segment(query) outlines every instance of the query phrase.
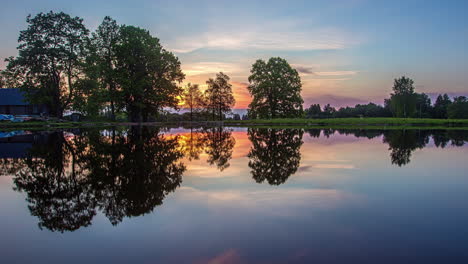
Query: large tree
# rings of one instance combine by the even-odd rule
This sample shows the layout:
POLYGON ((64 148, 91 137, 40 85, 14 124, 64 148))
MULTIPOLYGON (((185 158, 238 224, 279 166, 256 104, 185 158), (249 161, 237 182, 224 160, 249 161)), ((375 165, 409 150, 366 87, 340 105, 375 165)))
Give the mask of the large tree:
POLYGON ((94 90, 98 92, 93 94, 97 98, 94 100, 101 104, 106 104, 109 106, 111 114, 111 119, 115 121, 116 104, 120 103, 117 83, 116 81, 117 75, 115 67, 117 58, 117 44, 120 38, 120 28, 114 20, 108 16, 106 16, 95 32, 93 32, 89 47, 89 51, 87 65, 87 74, 90 79, 94 79, 98 84, 98 89, 94 90))
POLYGON ((21 87, 24 91, 29 101, 33 103, 44 104, 48 105, 52 115, 62 117, 64 111, 72 104, 75 94, 75 86, 80 77, 81 69, 84 58, 84 49, 85 43, 88 37, 88 31, 84 25, 81 18, 71 16, 62 12, 57 13, 51 12, 47 13, 39 13, 34 17, 28 16, 26 20, 28 24, 27 29, 20 32, 18 49, 19 53, 18 57, 8 59, 7 71, 13 76, 22 80, 21 87))
POLYGON ((417 97, 414 91, 414 81, 408 77, 402 76, 402 77, 394 80, 393 92, 390 99, 392 111, 395 117, 404 117, 406 118, 412 116, 416 111, 416 103, 417 97))
POLYGON ((302 85, 298 72, 290 66, 286 60, 278 57, 276 58, 271 58, 266 62, 262 60, 257 60, 252 66, 248 89, 253 98, 249 106, 249 115, 253 118, 278 118, 297 117, 301 115, 303 108, 303 100, 300 93, 302 85))
POLYGON ((120 87, 123 101, 131 121, 136 122, 147 121, 150 115, 157 116, 159 111, 166 107, 178 108, 178 99, 182 94, 183 89, 177 85, 186 77, 182 72, 180 62, 174 54, 165 50, 161 45, 158 38, 152 37, 147 30, 132 26, 122 26, 120 30, 120 40, 116 47, 116 60, 117 82, 120 87))
POLYGON ((217 116, 221 121, 224 114, 231 112, 231 108, 235 105, 235 99, 232 90, 232 85, 229 83, 230 77, 221 72, 217 74, 215 79, 210 78, 207 82, 208 87, 205 91, 205 107, 208 112, 211 112, 213 120, 215 120, 217 116))

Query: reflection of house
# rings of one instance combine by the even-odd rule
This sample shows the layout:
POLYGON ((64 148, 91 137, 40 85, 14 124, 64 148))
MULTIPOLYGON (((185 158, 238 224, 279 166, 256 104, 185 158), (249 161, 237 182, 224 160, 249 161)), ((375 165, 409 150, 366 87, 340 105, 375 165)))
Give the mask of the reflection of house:
POLYGON ((33 133, 21 131, 11 131, 13 132, 4 133, 0 132, 0 159, 8 159, 12 158, 15 159, 22 158, 26 158, 30 150, 33 146, 38 144, 40 145, 46 143, 49 137, 49 133, 33 133))
POLYGON ((0 90, 0 114, 21 115, 38 115, 42 113, 48 114, 48 109, 46 105, 31 104, 26 101, 20 89, 16 88, 5 88, 0 90))
POLYGON ((0 138, 0 158, 25 158, 28 151, 31 148, 34 141, 34 134, 27 134, 25 135, 19 135, 11 137, 4 138, 0 138))

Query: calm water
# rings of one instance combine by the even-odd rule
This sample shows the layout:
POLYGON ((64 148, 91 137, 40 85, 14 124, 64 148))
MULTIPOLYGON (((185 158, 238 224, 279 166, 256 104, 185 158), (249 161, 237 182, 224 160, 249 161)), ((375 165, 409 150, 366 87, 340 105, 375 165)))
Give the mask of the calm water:
POLYGON ((219 128, 197 129, 133 128, 122 130, 87 130, 44 132, 19 131, 0 134, 0 263, 207 263, 211 264, 246 263, 468 263, 468 143, 468 131, 390 130, 328 130, 219 128))

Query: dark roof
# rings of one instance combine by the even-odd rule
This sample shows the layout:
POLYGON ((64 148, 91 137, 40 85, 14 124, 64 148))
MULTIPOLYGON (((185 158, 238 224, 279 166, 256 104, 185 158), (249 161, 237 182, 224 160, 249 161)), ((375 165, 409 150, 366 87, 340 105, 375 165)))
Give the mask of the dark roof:
POLYGON ((2 88, 4 89, 0 89, 0 105, 30 105, 26 101, 22 93, 19 88, 2 88))

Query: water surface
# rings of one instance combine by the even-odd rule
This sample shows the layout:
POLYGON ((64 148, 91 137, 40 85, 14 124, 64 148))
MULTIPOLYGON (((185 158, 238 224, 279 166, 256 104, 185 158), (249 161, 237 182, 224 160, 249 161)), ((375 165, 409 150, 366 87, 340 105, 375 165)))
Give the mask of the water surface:
POLYGON ((463 263, 468 261, 468 144, 468 132, 453 130, 367 130, 230 128, 182 129, 167 129, 151 127, 132 127, 127 129, 47 131, 38 132, 18 131, 0 134, 0 253, 3 263, 278 263, 463 263))

